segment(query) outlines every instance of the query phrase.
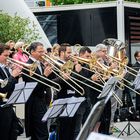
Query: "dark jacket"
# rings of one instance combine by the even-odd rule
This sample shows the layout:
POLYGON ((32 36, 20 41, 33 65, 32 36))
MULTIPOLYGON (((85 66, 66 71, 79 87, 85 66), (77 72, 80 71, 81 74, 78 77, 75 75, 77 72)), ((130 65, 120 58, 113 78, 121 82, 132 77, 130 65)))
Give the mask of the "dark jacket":
MULTIPOLYGON (((140 95, 138 94, 136 94, 136 108, 139 109, 140 107, 140 95)), ((139 71, 140 67, 140 64, 137 62, 133 65, 135 70, 139 71)), ((140 90, 137 91, 140 93, 140 90)))
MULTIPOLYGON (((9 106, 4 108, 0 107, 0 138, 2 138, 4 140, 16 140, 17 135, 15 135, 15 129, 13 128, 15 116, 15 113, 12 107, 13 106, 9 106)), ((3 94, 7 93, 7 99, 10 96, 14 89, 15 85, 16 81, 17 82, 15 78, 11 76, 8 70, 9 69, 5 69, 5 72, 8 74, 6 75, 0 66, 0 79, 4 80, 5 79, 7 78, 8 79, 8 83, 4 86, 6 87, 1 87, 1 84, 0 87, 0 93, 5 93, 3 94)), ((0 99, 0 105, 4 104, 3 100, 2 99, 1 97, 0 99)))
MULTIPOLYGON (((42 139, 47 140, 48 138, 48 136, 47 123, 42 123, 42 119, 47 110, 48 105, 49 103, 48 98, 51 98, 51 92, 50 88, 41 83, 38 82, 37 86, 36 86, 31 95, 29 99, 25 105, 25 127, 26 135, 27 137, 31 136, 32 138, 37 140, 40 139, 40 140, 42 139)), ((35 82, 37 81, 23 74, 22 76, 24 81, 27 82, 35 82)), ((46 83, 48 82, 44 80, 44 79, 37 76, 32 73, 31 77, 33 77, 37 79, 46 83)), ((36 73, 45 77, 40 71, 38 67, 37 67, 35 71, 35 73, 36 73)), ((29 73, 27 70, 23 70, 23 73, 30 75, 30 71, 29 73)), ((27 63, 30 64, 34 63, 33 62, 30 58, 27 63)), ((43 72, 44 70, 43 65, 41 65, 42 71, 43 72)))

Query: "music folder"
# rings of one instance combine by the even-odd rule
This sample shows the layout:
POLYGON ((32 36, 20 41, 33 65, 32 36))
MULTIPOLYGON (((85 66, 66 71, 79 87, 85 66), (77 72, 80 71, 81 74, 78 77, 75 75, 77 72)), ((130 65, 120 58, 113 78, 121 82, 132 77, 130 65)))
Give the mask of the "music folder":
POLYGON ((70 97, 72 98, 59 99, 55 100, 52 105, 45 114, 42 119, 43 122, 46 121, 51 118, 66 117, 73 117, 75 114, 80 105, 85 99, 85 97, 70 97))
POLYGON ((2 107, 6 107, 12 104, 22 104, 26 103, 35 87, 36 87, 37 83, 38 82, 27 82, 25 85, 25 82, 19 82, 21 83, 17 83, 15 86, 15 88, 13 92, 5 104, 2 105, 2 107))

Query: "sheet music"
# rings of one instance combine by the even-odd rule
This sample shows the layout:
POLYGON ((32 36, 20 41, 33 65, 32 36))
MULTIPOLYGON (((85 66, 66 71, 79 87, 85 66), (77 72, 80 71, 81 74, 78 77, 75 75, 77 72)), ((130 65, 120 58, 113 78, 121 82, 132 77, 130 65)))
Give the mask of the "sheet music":
POLYGON ((25 101, 27 101, 35 87, 36 87, 37 83, 38 82, 30 82, 26 83, 26 84, 19 97, 16 101, 16 104, 21 103, 25 103, 25 101))
POLYGON ((92 132, 87 139, 88 140, 122 140, 122 139, 111 136, 106 135, 93 132, 92 132))
POLYGON ((74 97, 70 97, 72 98, 68 98, 67 101, 67 105, 64 111, 63 110, 63 114, 62 112, 60 116, 63 117, 70 116, 68 117, 73 117, 80 105, 85 99, 85 97, 80 97, 78 98, 74 97))
POLYGON ((24 87, 25 86, 25 82, 19 82, 21 83, 17 83, 15 86, 14 92, 12 93, 6 104, 11 104, 15 103, 17 99, 19 96, 18 92, 19 94, 24 87))
POLYGON ((85 99, 85 97, 80 97, 78 98, 74 97, 70 97, 72 98, 59 99, 54 101, 52 105, 45 114, 42 119, 42 121, 46 121, 51 118, 62 117, 73 117, 80 105, 85 99))
POLYGON ((116 84, 118 81, 119 80, 118 77, 110 77, 110 78, 104 85, 103 89, 101 93, 98 97, 99 98, 105 97, 106 96, 110 94, 114 94, 113 93, 115 89, 116 84))
POLYGON ((25 86, 25 82, 19 82, 21 83, 17 83, 15 86, 15 88, 13 92, 6 103, 7 104, 2 105, 2 107, 9 106, 7 105, 13 104, 17 104, 26 103, 32 92, 36 86, 37 84, 37 82, 32 82, 26 83, 26 84, 25 86))

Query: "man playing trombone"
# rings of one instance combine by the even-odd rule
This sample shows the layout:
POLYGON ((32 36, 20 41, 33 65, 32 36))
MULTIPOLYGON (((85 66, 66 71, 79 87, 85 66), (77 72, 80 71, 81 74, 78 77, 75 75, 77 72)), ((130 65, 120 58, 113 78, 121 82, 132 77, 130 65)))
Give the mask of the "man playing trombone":
POLYGON ((33 63, 37 64, 37 66, 33 71, 33 72, 28 71, 25 69, 24 68, 22 72, 23 74, 23 80, 26 82, 33 82, 37 80, 38 82, 37 86, 36 87, 33 91, 31 96, 25 105, 25 125, 26 135, 27 137, 31 136, 31 140, 48 140, 48 135, 47 122, 41 122, 42 118, 46 112, 48 107, 47 104, 50 104, 46 102, 46 97, 49 95, 51 95, 50 86, 49 87, 44 84, 46 84, 50 85, 52 83, 48 83, 52 81, 47 81, 43 78, 49 78, 49 76, 52 72, 52 68, 49 64, 45 69, 41 61, 43 54, 44 56, 45 50, 45 49, 42 43, 38 42, 35 42, 31 44, 28 49, 30 54, 29 59, 27 62, 29 64, 33 64, 33 63))

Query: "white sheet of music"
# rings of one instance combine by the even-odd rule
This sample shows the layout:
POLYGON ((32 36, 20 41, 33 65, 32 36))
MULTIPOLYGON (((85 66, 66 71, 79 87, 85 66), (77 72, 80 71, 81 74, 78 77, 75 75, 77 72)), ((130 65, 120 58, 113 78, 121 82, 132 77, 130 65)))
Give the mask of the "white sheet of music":
POLYGON ((12 104, 15 103, 19 95, 19 94, 24 87, 25 86, 25 82, 19 82, 21 83, 17 83, 15 86, 14 92, 13 92, 7 102, 8 104, 12 104))
POLYGON ((98 133, 92 132, 87 139, 88 140, 124 140, 122 139, 111 136, 107 135, 105 135, 98 133))
POLYGON ((17 97, 16 103, 23 103, 27 101, 35 87, 36 87, 37 83, 38 82, 30 82, 26 83, 26 84, 23 90, 22 91, 22 92, 18 98, 17 97))
POLYGON ((59 99, 55 100, 52 105, 45 114, 42 119, 42 121, 46 121, 50 118, 61 117, 73 117, 73 116, 82 102, 85 100, 85 97, 80 97, 78 98, 74 97, 70 97, 72 98, 59 99))
POLYGON ((77 97, 70 97, 72 98, 67 98, 67 105, 64 111, 62 112, 64 113, 61 113, 60 117, 68 117, 66 116, 70 117, 73 117, 80 105, 85 99, 85 97, 81 97, 75 98, 77 97))
POLYGON ((37 83, 38 82, 30 82, 26 83, 26 84, 25 86, 25 82, 19 82, 21 83, 17 83, 15 86, 15 88, 13 92, 6 103, 7 104, 2 105, 5 106, 11 104, 19 104, 27 102, 27 101, 35 87, 36 87, 37 83))

